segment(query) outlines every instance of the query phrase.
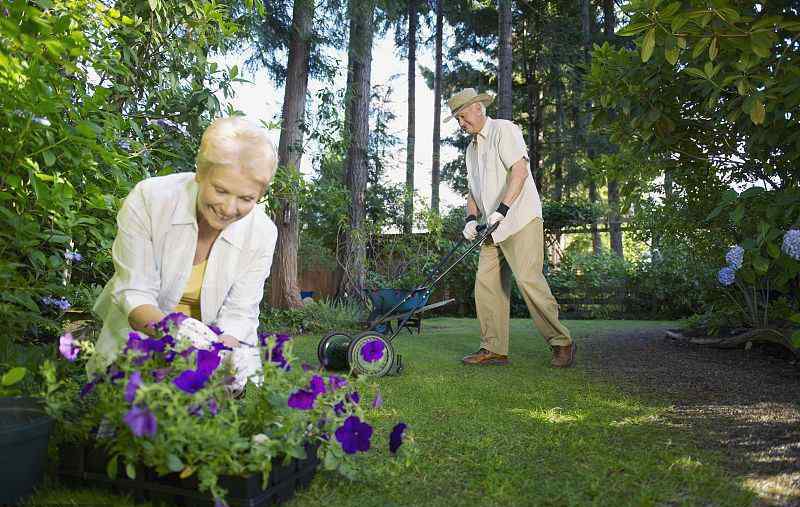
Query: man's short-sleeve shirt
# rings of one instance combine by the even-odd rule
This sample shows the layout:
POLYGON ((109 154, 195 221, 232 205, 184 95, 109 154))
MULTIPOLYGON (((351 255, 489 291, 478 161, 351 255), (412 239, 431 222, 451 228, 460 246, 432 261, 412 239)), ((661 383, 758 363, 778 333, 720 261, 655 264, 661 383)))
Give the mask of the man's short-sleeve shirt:
MULTIPOLYGON (((520 128, 509 120, 498 120, 487 117, 486 123, 467 148, 466 153, 467 174, 470 192, 484 219, 497 209, 506 191, 507 178, 513 164, 522 159, 529 160, 526 144, 520 128)), ((529 172, 520 193, 511 206, 505 218, 492 236, 495 243, 499 243, 520 230, 536 217, 542 218, 542 207, 540 198, 534 182, 529 172)))

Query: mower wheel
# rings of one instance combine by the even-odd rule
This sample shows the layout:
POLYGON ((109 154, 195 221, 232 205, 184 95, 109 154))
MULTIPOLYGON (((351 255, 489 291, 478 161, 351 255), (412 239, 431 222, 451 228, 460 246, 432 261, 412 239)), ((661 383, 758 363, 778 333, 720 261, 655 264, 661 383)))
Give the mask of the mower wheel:
POLYGON ((347 351, 353 339, 350 335, 340 332, 331 332, 323 337, 320 341, 317 348, 317 354, 320 364, 326 369, 343 370, 348 369, 347 364, 347 351))
POLYGON ((351 370, 354 374, 376 377, 383 376, 391 372, 395 362, 396 356, 393 346, 385 337, 380 334, 373 331, 362 333, 353 338, 348 351, 348 359, 351 370))

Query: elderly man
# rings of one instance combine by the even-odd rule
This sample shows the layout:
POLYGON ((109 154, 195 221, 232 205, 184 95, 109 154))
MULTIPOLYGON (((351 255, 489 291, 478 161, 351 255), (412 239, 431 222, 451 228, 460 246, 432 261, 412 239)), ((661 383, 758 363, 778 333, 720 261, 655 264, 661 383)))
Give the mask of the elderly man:
POLYGON ((541 201, 529 170, 527 150, 521 130, 512 121, 492 119, 486 115, 486 105, 493 100, 492 96, 467 88, 451 97, 447 103, 453 115, 448 119, 456 118, 462 130, 474 136, 465 153, 469 188, 466 223, 462 234, 471 241, 477 236, 478 217, 483 216, 489 226, 500 223, 481 248, 475 286, 477 314, 481 328, 481 342, 479 351, 463 358, 463 363, 470 365, 504 365, 508 363, 510 300, 510 286, 512 273, 527 305, 534 324, 553 350, 552 366, 561 368, 573 366, 576 349, 569 332, 559 321, 557 303, 542 272, 544 251, 541 201))

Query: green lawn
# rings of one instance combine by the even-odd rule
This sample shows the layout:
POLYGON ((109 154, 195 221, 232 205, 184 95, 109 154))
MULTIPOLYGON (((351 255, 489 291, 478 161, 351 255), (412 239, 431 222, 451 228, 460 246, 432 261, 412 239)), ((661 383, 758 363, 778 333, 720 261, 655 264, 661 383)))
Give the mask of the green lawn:
MULTIPOLYGON (((333 474, 319 473, 309 489, 299 493, 289 506, 380 506, 403 505, 463 506, 490 505, 750 505, 755 497, 719 467, 716 454, 692 446, 688 433, 660 425, 657 416, 667 408, 664 404, 629 397, 582 371, 580 357, 576 368, 558 371, 549 367, 550 351, 524 320, 512 320, 510 367, 464 367, 459 358, 477 349, 478 324, 476 320, 441 318, 424 320, 422 336, 403 334, 394 342, 408 366, 401 376, 377 379, 386 403, 372 415, 377 424, 375 448, 366 460, 369 469, 361 479, 353 483, 333 474), (388 462, 385 436, 396 421, 405 421, 413 431, 418 453, 412 467, 399 471, 388 462)), ((34 499, 33 506, 57 503, 64 505, 122 503, 96 492, 48 489, 34 499)), ((575 321, 567 323, 578 341, 589 332, 612 332, 658 325, 650 322, 575 321)), ((296 338, 295 352, 308 362, 315 361, 316 336, 296 338)))

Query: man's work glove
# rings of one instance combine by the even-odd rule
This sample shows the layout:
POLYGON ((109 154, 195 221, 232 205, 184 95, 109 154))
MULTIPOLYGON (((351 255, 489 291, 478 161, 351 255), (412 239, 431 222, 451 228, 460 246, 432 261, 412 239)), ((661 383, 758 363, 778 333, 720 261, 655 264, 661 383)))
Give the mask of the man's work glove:
POLYGON ((506 217, 509 207, 505 204, 501 202, 496 211, 491 214, 488 218, 487 223, 489 227, 490 227, 501 221, 506 217))
POLYGON ((478 232, 477 231, 478 222, 477 224, 477 217, 474 215, 469 215, 466 219, 466 223, 462 233, 465 239, 469 241, 473 241, 477 236, 478 232))
POLYGON ((178 327, 176 339, 180 340, 181 338, 188 339, 195 348, 207 350, 211 348, 212 344, 218 341, 217 335, 207 326, 199 320, 192 318, 186 318, 178 327))

